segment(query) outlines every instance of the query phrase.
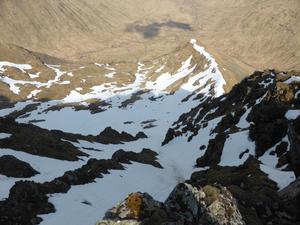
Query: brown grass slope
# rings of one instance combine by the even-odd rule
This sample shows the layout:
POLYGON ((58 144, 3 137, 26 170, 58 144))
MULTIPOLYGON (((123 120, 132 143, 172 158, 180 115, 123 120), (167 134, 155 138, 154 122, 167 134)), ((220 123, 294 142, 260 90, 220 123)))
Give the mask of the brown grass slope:
MULTIPOLYGON (((275 68, 283 70, 300 69, 300 0, 252 0, 212 0, 208 1, 190 0, 150 0, 146 1, 132 0, 113 1, 109 0, 1 0, 0 5, 0 42, 14 44, 36 52, 40 52, 68 60, 108 62, 149 60, 171 52, 188 41, 192 38, 199 38, 202 44, 208 48, 227 70, 228 77, 233 74, 240 74, 244 76, 254 69, 275 68)), ((233 76, 231 83, 241 79, 241 77, 233 76)))

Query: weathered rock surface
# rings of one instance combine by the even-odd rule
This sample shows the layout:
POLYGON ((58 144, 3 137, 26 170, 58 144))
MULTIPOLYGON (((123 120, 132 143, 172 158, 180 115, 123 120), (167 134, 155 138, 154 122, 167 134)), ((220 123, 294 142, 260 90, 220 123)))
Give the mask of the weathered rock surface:
POLYGON ((164 203, 156 201, 146 193, 135 193, 131 194, 122 202, 117 205, 112 209, 108 210, 103 220, 97 223, 97 225, 102 225, 107 224, 111 225, 115 224, 132 225, 179 225, 194 224, 231 225, 243 225, 245 224, 238 209, 235 201, 230 192, 225 187, 207 186, 198 188, 186 183, 178 184, 164 203))
MULTIPOLYGON (((188 182, 195 186, 208 185, 213 185, 218 184, 227 187, 237 201, 237 204, 243 218, 247 225, 282 224, 295 224, 299 221, 295 213, 294 213, 289 209, 289 205, 281 199, 278 193, 278 188, 276 183, 268 178, 267 174, 266 174, 260 170, 260 162, 253 157, 249 157, 247 161, 243 165, 236 167, 228 167, 217 166, 204 171, 196 172, 192 174, 191 178, 188 182)), ((292 204, 294 208, 300 207, 296 204, 292 204)))
POLYGON ((135 193, 131 194, 123 201, 108 211, 102 221, 98 222, 97 225, 112 225, 116 224, 131 225, 191 225, 195 224, 226 225, 230 224, 235 225, 263 225, 268 224, 279 225, 283 224, 288 225, 298 225, 300 221, 300 186, 299 179, 284 189, 279 192, 276 183, 270 180, 266 174, 260 170, 260 162, 253 157, 249 157, 247 161, 242 165, 237 167, 228 167, 217 166, 206 170, 193 173, 190 180, 176 186, 164 203, 156 201, 146 193, 135 193))
POLYGON ((280 197, 285 204, 290 214, 295 215, 296 215, 296 220, 299 222, 296 224, 300 224, 300 182, 300 178, 297 179, 297 180, 293 182, 288 186, 282 190, 278 193, 280 197))
POLYGON ((287 160, 290 164, 291 170, 292 168, 294 172, 295 170, 295 174, 298 178, 300 175, 300 117, 299 117, 291 123, 289 123, 288 134, 288 138, 290 142, 290 150, 287 154, 287 160))
POLYGON ((241 225, 245 224, 240 213, 238 209, 235 201, 231 194, 225 187, 219 186, 213 186, 207 185, 203 187, 197 187, 187 183, 183 183, 178 185, 173 191, 167 199, 165 203, 166 207, 174 221, 179 220, 183 224, 206 224, 223 225, 227 224, 236 225, 241 225))

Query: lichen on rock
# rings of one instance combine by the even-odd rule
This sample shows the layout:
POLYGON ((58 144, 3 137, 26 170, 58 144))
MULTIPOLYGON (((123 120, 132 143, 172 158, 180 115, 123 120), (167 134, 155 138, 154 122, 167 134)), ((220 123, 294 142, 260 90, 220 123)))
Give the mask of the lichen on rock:
POLYGON ((143 197, 141 194, 137 193, 131 193, 126 200, 126 204, 130 211, 131 216, 135 219, 139 219, 141 214, 142 207, 143 197))
POLYGON ((185 183, 181 183, 176 186, 164 203, 159 202, 154 200, 151 196, 146 193, 131 193, 125 200, 118 204, 107 212, 103 220, 97 223, 97 225, 112 225, 116 224, 127 225, 175 225, 198 224, 227 225, 243 225, 245 224, 239 211, 236 202, 229 191, 225 187, 207 186, 205 188, 192 186, 191 184, 185 183), (210 193, 217 193, 216 198, 211 198, 212 194, 210 193), (206 201, 209 196, 210 200, 208 205, 206 201))

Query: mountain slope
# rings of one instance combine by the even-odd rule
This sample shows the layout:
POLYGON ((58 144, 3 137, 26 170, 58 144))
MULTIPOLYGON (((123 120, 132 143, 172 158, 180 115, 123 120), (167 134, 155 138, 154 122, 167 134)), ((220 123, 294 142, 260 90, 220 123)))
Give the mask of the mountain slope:
POLYGON ((299 220, 299 198, 300 151, 299 147, 300 119, 300 74, 294 69, 299 69, 300 55, 300 5, 298 0, 223 0, 200 1, 196 0, 125 0, 121 1, 97 0, 1 0, 0 8, 0 147, 0 225, 61 225, 70 224, 74 225, 93 224, 105 215, 106 223, 125 223, 128 218, 134 224, 178 223, 183 224, 251 224, 297 224, 299 220), (125 217, 114 210, 131 205, 134 209, 125 217), (128 197, 122 204, 105 213, 108 209, 132 192, 138 192, 128 197), (255 69, 268 67, 276 69, 253 73, 250 77, 243 79, 255 69), (149 212, 140 206, 150 201, 151 208, 149 212))
MULTIPOLYGON (((165 197, 165 190, 170 190, 178 181, 187 178, 193 170, 194 160, 198 154, 198 142, 186 144, 184 139, 173 146, 163 148, 160 144, 167 130, 179 116, 209 96, 218 96, 224 93, 223 87, 225 83, 220 69, 214 58, 193 40, 183 48, 174 52, 176 59, 167 55, 154 61, 141 62, 130 67, 126 64, 95 64, 83 65, 89 71, 95 70, 95 74, 82 77, 76 72, 82 65, 76 65, 75 70, 64 73, 65 64, 58 66, 40 63, 41 67, 36 68, 31 72, 28 65, 23 65, 2 61, 0 66, 6 92, 23 100, 1 110, 0 115, 5 118, 2 122, 0 145, 2 155, 12 155, 29 163, 40 175, 25 179, 43 183, 41 185, 25 182, 15 182, 21 180, 1 176, 1 198, 7 198, 11 189, 12 197, 3 202, 1 215, 7 215, 7 210, 20 214, 13 214, 8 218, 19 218, 24 224, 39 214, 53 212, 55 205, 56 213, 42 216, 44 224, 61 224, 61 215, 70 215, 68 223, 78 224, 93 223, 99 219, 99 215, 104 213, 108 205, 112 205, 133 190, 144 189, 161 198, 165 197), (64 161, 55 156, 60 151, 54 151, 50 154, 46 150, 55 144, 55 139, 66 156, 81 157, 76 161, 64 161), (29 196, 18 209, 10 210, 12 201, 19 201, 18 196, 29 196), (45 79, 43 69, 38 77, 30 78, 30 74, 38 75, 38 68, 49 69, 53 77, 49 77, 50 81, 45 79), (27 200, 32 199, 42 199, 43 205, 36 205, 36 200, 30 202, 35 205, 36 211, 27 210, 27 200), (99 139, 104 134, 112 140, 118 140, 119 135, 124 138, 119 142, 102 143, 99 139), (36 96, 27 98, 28 94, 24 87, 42 90, 36 96), (51 90, 56 95, 51 99, 43 99, 44 94, 50 97, 51 90), (18 133, 25 130, 32 129, 29 136, 24 132, 18 133), (62 83, 62 78, 69 80, 70 84, 62 83), (189 154, 183 154, 187 147, 191 150, 189 154), (54 206, 50 205, 46 196, 51 193, 49 200, 54 206), (20 87, 20 93, 15 93, 16 87, 20 87), (26 149, 19 147, 26 142, 26 149), (65 92, 59 93, 61 85, 65 92), (144 131, 147 138, 138 132, 144 131), (147 182, 141 180, 147 175, 147 182), (31 78, 38 83, 23 83, 32 82, 31 78), (90 206, 81 202, 90 202, 90 206), (103 194, 109 191, 111 195, 103 194), (133 141, 125 142, 128 138, 133 141), (79 82, 85 78, 86 82, 79 82), (128 74, 125 68, 129 68, 128 74), (20 76, 24 77, 20 82, 20 76), (40 143, 44 143, 45 149, 40 143), (49 167, 55 169, 49 171, 49 167), (157 156, 151 152, 156 152, 157 156)), ((7 223, 11 220, 4 220, 3 224, 7 223)))
POLYGON ((242 166, 252 154, 261 162, 256 167, 267 175, 275 192, 285 187, 298 176, 297 141, 299 106, 298 98, 299 86, 299 74, 295 72, 284 73, 275 71, 257 72, 236 86, 230 93, 223 95, 225 82, 220 68, 213 56, 207 52, 194 39, 186 47, 180 50, 175 61, 167 56, 151 61, 135 64, 131 68, 134 74, 128 73, 128 81, 124 75, 124 64, 98 64, 78 65, 74 64, 50 65, 38 58, 34 58, 42 68, 52 71, 53 77, 48 80, 41 75, 30 78, 30 74, 37 75, 38 69, 31 73, 30 65, 1 61, 1 77, 7 92, 23 99, 3 108, 0 112, 2 119, 0 146, 2 156, 11 155, 29 164, 39 173, 24 182, 20 179, 1 176, 1 206, 0 217, 3 224, 17 223, 26 224, 33 220, 35 224, 93 224, 104 215, 105 211, 129 193, 137 191, 148 192, 160 201, 164 200, 175 185, 190 177, 191 173, 198 170, 195 164, 203 170, 207 167, 226 166, 242 166), (94 75, 82 77, 75 70, 94 67, 96 71, 94 75), (41 91, 33 97, 23 93, 23 86, 37 88, 41 91), (65 150, 64 157, 70 154, 71 158, 59 158, 52 154, 65 150), (50 154, 45 150, 58 143, 60 147, 50 154), (49 95, 52 88, 55 94, 52 99, 42 98, 43 94, 49 95), (62 84, 65 92, 57 92, 62 84), (122 80, 119 84, 117 79, 120 72, 122 80), (79 87, 77 83, 82 79, 86 79, 79 87), (32 83, 26 79, 38 79, 32 83), (88 86, 85 90, 83 85, 86 81, 88 86), (100 79, 98 84, 92 79, 100 79), (22 74, 24 80, 18 80, 22 74), (28 132, 19 132, 27 128, 28 132), (25 149, 22 143, 27 143, 25 149))
MULTIPOLYGON (((244 68, 243 76, 250 73, 249 69, 277 68, 283 70, 299 69, 299 52, 300 46, 299 33, 300 9, 299 1, 295 0, 282 1, 278 0, 262 0, 249 1, 245 0, 207 1, 186 0, 166 1, 151 0, 141 3, 136 0, 127 0, 119 2, 87 0, 40 1, 6 0, 0 2, 0 29, 5 31, 0 38, 0 42, 14 44, 31 50, 69 60, 84 61, 100 61, 108 63, 120 61, 131 61, 146 60, 163 55, 186 43, 190 38, 199 37, 207 48, 217 57, 217 53, 225 63, 225 67, 229 68, 234 61, 238 61, 241 68, 244 68)), ((237 76, 241 73, 234 69, 233 74, 237 76)))
POLYGON ((237 166, 244 162, 249 154, 254 155, 266 165, 261 167, 266 173, 271 172, 270 168, 264 166, 269 166, 274 169, 273 179, 276 179, 276 170, 278 175, 277 180, 279 187, 283 188, 288 180, 293 177, 293 173, 299 175, 298 155, 297 136, 299 111, 299 74, 293 71, 286 73, 272 70, 274 71, 257 72, 245 79, 239 84, 234 87, 231 92, 217 99, 209 99, 194 108, 189 112, 182 115, 177 122, 173 124, 173 128, 170 128, 163 143, 166 144, 175 137, 184 135, 188 136, 190 141, 196 137, 201 137, 201 133, 211 121, 216 120, 220 122, 214 127, 210 131, 211 138, 205 146, 201 146, 202 150, 206 150, 204 155, 197 160, 197 166, 202 167, 208 166, 225 165, 237 166), (280 171, 293 171, 289 177, 280 171), (279 184, 283 181, 283 185, 279 184))
POLYGON ((300 154, 299 144, 300 138, 300 107, 299 103, 300 73, 295 71, 285 72, 271 70, 262 72, 256 72, 234 87, 229 93, 217 98, 209 98, 187 113, 183 114, 168 132, 162 145, 168 146, 185 136, 188 142, 200 141, 201 157, 195 161, 199 171, 194 172, 189 180, 177 185, 164 202, 158 202, 154 200, 146 193, 130 193, 126 199, 107 211, 103 219, 98 224, 112 224, 119 223, 124 225, 135 224, 154 224, 161 225, 176 222, 176 224, 214 224, 218 225, 233 224, 245 224, 249 225, 266 224, 299 224, 299 204, 300 195, 299 182, 299 178, 300 154))

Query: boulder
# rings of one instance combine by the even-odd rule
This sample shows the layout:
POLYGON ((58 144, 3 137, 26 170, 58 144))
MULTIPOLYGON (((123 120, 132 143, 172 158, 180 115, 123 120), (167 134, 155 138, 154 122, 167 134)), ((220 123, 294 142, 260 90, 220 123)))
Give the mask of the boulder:
POLYGON ((25 178, 31 177, 39 173, 34 169, 32 168, 30 164, 20 160, 13 156, 9 155, 5 155, 1 157, 0 158, 0 174, 2 174, 8 177, 25 178))
POLYGON ((127 225, 175 225, 198 224, 227 225, 243 225, 245 224, 237 207, 236 202, 229 191, 224 187, 207 186, 203 187, 195 187, 190 184, 182 183, 176 186, 164 203, 159 202, 155 200, 147 193, 132 193, 123 201, 108 211, 102 221, 99 222, 95 225, 112 225, 116 224, 127 225))
POLYGON ((235 200, 229 191, 225 187, 219 186, 221 187, 207 185, 203 187, 195 187, 190 184, 183 183, 178 185, 177 185, 165 202, 165 207, 169 212, 169 216, 173 220, 180 221, 180 224, 202 224, 225 225, 241 225, 245 224, 242 218, 241 214, 238 209, 235 200))
MULTIPOLYGON (((154 200, 149 194, 145 193, 141 193, 133 193, 129 195, 126 199, 118 204, 114 207, 107 211, 102 221, 98 222, 97 225, 112 225, 116 224, 127 225, 134 225, 145 224, 145 221, 150 220, 154 216, 160 212, 158 211, 164 211, 163 204, 159 202, 154 200)), ((163 219, 158 217, 158 220, 163 219)), ((159 225, 159 221, 157 221, 159 225)))

